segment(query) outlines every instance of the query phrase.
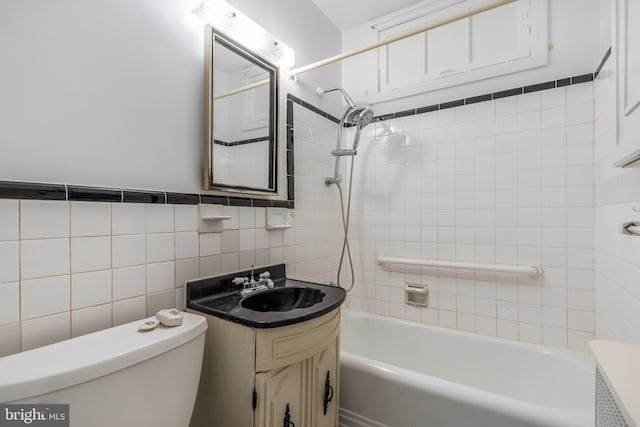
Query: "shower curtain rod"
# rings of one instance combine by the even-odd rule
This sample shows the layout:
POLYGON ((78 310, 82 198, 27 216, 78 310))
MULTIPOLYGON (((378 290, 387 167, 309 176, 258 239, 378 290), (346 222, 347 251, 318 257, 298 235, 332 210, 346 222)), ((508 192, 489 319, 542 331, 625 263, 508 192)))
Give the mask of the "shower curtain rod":
MULTIPOLYGON (((290 72, 291 78, 295 79, 298 75, 351 57, 416 35, 448 24, 453 22, 515 2, 516 0, 494 0, 483 5, 470 8, 465 11, 453 15, 433 22, 409 31, 401 33, 387 39, 379 41, 370 45, 345 52, 295 69, 290 72)), ((219 99, 249 90, 268 83, 268 79, 241 87, 214 97, 214 99, 219 99)))
POLYGON ((494 0, 483 5, 470 8, 465 11, 446 18, 441 19, 409 31, 401 33, 387 39, 379 41, 370 45, 345 52, 295 69, 291 71, 291 75, 295 76, 338 61, 384 46, 389 44, 448 24, 510 3, 518 0, 494 0))
POLYGON ((264 79, 232 90, 228 91, 214 97, 214 101, 220 99, 240 93, 259 87, 268 84, 270 81, 270 79, 264 79))

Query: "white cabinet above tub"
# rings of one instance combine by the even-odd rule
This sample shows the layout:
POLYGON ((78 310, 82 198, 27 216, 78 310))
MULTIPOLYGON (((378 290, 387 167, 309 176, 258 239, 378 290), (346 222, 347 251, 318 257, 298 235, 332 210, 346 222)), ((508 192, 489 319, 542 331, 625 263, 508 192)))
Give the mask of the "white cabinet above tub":
POLYGON ((338 426, 339 342, 340 308, 319 317, 299 323, 273 328, 254 328, 217 317, 197 312, 207 318, 208 326, 202 376, 191 427, 227 426, 242 427, 332 427, 338 426))
POLYGON ((617 132, 616 145, 614 149, 614 165, 620 167, 640 167, 640 27, 636 24, 640 18, 640 2, 633 0, 616 0, 611 3, 612 7, 613 25, 612 44, 615 60, 613 73, 606 74, 605 78, 612 78, 611 74, 615 75, 615 84, 617 85, 616 120, 615 132, 617 132))
MULTIPOLYGON (((477 81, 543 66, 548 63, 547 24, 547 0, 519 0, 512 3, 466 18, 455 21, 429 31, 389 44, 371 52, 361 55, 343 63, 344 84, 357 99, 362 98, 375 103, 477 81), (377 69, 374 77, 364 76, 356 70, 377 69)), ((346 31, 343 36, 346 50, 355 49, 387 39, 433 23, 437 23, 476 7, 487 5, 485 0, 444 0, 435 2, 422 2, 415 6, 404 9, 346 31)))

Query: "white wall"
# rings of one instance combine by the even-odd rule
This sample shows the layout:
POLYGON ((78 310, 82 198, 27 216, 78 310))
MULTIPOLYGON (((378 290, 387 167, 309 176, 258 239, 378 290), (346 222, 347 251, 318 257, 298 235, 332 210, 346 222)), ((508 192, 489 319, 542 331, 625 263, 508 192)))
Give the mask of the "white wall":
MULTIPOLYGON (((596 338, 640 343, 640 286, 637 281, 640 276, 640 238, 621 234, 620 227, 623 222, 640 220, 640 213, 633 210, 640 208, 640 170, 613 168, 612 162, 619 153, 617 148, 616 119, 617 85, 616 59, 615 50, 595 82, 595 153, 596 163, 595 173, 596 181, 595 204, 595 268, 596 338)), ((600 0, 601 12, 600 50, 605 49, 611 45, 612 35, 610 0, 600 0)))
MULTIPOLYGON (((0 94, 0 151, 0 179, 195 192, 201 189, 201 151, 203 88, 203 22, 189 12, 200 1, 166 0, 161 2, 146 0, 83 1, 65 0, 46 2, 31 0, 8 0, 0 3, 0 94)), ((295 49, 300 64, 340 52, 340 33, 311 1, 271 0, 258 2, 236 1, 238 7, 295 49)), ((298 86, 285 79, 281 93, 281 112, 284 112, 285 93, 290 91, 304 98, 313 99, 315 87, 326 79, 340 81, 340 68, 336 66, 315 74, 309 73, 298 86)), ((284 115, 280 124, 280 142, 284 145, 284 115)))
MULTIPOLYGON (((375 111, 377 115, 469 97, 592 72, 597 64, 599 52, 593 47, 598 45, 598 23, 599 11, 598 0, 548 0, 548 43, 553 46, 549 51, 548 65, 544 67, 426 93, 381 103, 375 105, 375 111)), ((375 93, 377 85, 378 54, 375 50, 343 61, 343 85, 356 101, 367 104, 367 93, 375 93)), ((348 50, 376 42, 376 32, 370 29, 371 22, 343 32, 343 49, 348 50)))

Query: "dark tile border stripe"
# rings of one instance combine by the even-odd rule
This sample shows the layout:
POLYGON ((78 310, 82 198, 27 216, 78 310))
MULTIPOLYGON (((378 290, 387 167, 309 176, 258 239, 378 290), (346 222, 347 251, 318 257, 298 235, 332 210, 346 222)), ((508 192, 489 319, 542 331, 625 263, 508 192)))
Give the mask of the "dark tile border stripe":
POLYGON ((398 112, 381 115, 374 118, 375 121, 381 121, 442 110, 459 106, 472 104, 514 96, 544 90, 589 82, 594 80, 597 74, 610 54, 610 48, 595 74, 591 73, 530 85, 467 98, 436 104, 398 112))
POLYGON ((524 93, 524 88, 522 87, 518 87, 520 88, 517 88, 495 92, 492 95, 493 99, 499 99, 512 96, 516 96, 524 93))
POLYGON ((90 201, 113 202, 122 202, 123 198, 123 194, 122 190, 116 189, 106 189, 89 187, 79 186, 73 186, 69 185, 67 188, 68 195, 67 196, 67 200, 72 201, 90 201))
POLYGON ((400 112, 394 113, 394 117, 398 118, 401 117, 409 116, 417 114, 416 113, 416 109, 411 109, 409 110, 402 111, 400 112))
POLYGON ((457 100, 439 104, 439 108, 440 110, 444 109, 453 108, 455 107, 464 105, 465 101, 464 99, 460 99, 458 100, 457 100))
POLYGON ((287 94, 287 100, 290 100, 314 112, 315 113, 332 121, 335 123, 340 123, 340 120, 334 116, 326 112, 325 112, 311 104, 291 94, 287 94))
POLYGON ((166 196, 164 192, 158 192, 131 190, 123 190, 123 196, 122 201, 126 203, 136 203, 159 204, 166 204, 166 196))
POLYGON ((290 207, 293 208, 295 196, 294 173, 294 136, 295 132, 294 127, 294 108, 293 103, 296 102, 296 98, 291 95, 287 96, 286 127, 286 135, 287 141, 286 145, 287 169, 287 201, 290 207))
POLYGON ((252 206, 255 207, 272 207, 272 203, 270 200, 260 199, 256 199, 258 200, 253 200, 253 202, 252 206))
POLYGON ((218 204, 222 205, 229 206, 229 199, 227 196, 205 195, 201 195, 200 198, 200 203, 203 204, 218 204))
POLYGON ((214 204, 229 206, 262 207, 279 207, 291 209, 295 207, 294 200, 276 200, 256 198, 248 198, 201 194, 150 191, 126 189, 115 189, 96 187, 40 183, 4 181, 0 181, 0 199, 42 200, 126 203, 163 204, 185 205, 214 204))
POLYGON ((167 204, 196 205, 200 203, 200 197, 198 194, 176 193, 166 193, 167 204))
POLYGON ((395 118, 395 113, 391 113, 381 116, 377 116, 375 119, 379 121, 382 121, 395 118))
POLYGON ((234 197, 229 197, 229 205, 232 206, 236 206, 251 207, 252 205, 252 200, 248 198, 234 197))
POLYGON ((543 83, 526 86, 522 89, 524 89, 524 93, 529 93, 543 90, 552 89, 556 87, 556 82, 554 81, 551 81, 543 83))
POLYGON ((575 76, 571 78, 572 82, 572 84, 577 84, 582 83, 589 82, 594 80, 594 73, 588 73, 590 74, 585 74, 577 76, 575 76))
POLYGON ((612 52, 612 50, 610 46, 607 51, 605 53, 594 74, 594 79, 598 76, 604 66, 609 58, 612 52))
POLYGON ((52 200, 67 200, 67 193, 65 185, 47 184, 37 184, 22 182, 0 181, 0 198, 19 199, 52 200))
POLYGON ((492 94, 485 94, 487 95, 483 95, 467 98, 465 100, 465 104, 472 104, 492 100, 492 94))
POLYGON ((259 137, 255 138, 236 141, 229 142, 221 140, 215 139, 214 140, 214 144, 219 145, 230 147, 231 146, 235 146, 248 144, 266 141, 270 141, 270 139, 267 135, 263 137, 259 137))
POLYGON ((421 114, 429 112, 436 111, 439 109, 439 105, 437 104, 434 105, 422 107, 416 109, 416 114, 421 114))

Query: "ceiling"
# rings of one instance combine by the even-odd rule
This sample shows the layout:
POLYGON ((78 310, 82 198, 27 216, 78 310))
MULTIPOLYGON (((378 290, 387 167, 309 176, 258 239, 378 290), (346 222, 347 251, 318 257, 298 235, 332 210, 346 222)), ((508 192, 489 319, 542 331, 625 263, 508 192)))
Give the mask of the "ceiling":
POLYGON ((341 30, 349 29, 371 20, 417 3, 423 0, 312 0, 321 11, 341 30))

